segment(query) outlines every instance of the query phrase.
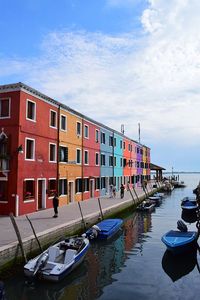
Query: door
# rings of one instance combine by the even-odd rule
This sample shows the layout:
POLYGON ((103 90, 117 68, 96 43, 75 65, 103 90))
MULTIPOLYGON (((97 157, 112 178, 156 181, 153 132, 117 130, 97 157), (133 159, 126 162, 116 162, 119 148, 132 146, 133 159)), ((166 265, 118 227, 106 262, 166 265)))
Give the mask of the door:
POLYGON ((38 208, 37 206, 38 211, 40 209, 42 209, 46 207, 45 201, 46 193, 45 183, 45 179, 38 179, 38 193, 37 198, 38 204, 37 202, 38 208))
POLYGON ((73 188, 73 186, 74 182, 69 182, 69 190, 68 188, 69 192, 68 196, 69 194, 69 203, 73 202, 74 193, 73 188))
POLYGON ((93 198, 94 196, 94 179, 91 179, 90 182, 90 198, 93 198))
POLYGON ((41 209, 42 209, 42 205, 43 193, 43 180, 38 180, 38 210, 41 209))

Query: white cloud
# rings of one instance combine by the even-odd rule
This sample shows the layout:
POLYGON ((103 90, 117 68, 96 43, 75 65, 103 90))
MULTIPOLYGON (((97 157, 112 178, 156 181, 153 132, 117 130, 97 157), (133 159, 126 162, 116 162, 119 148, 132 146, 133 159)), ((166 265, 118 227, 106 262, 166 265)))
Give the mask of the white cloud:
MULTIPOLYGON (((10 73, 22 75, 25 82, 45 93, 51 97, 55 97, 60 101, 81 112, 116 129, 120 130, 120 123, 125 124, 125 133, 137 140, 137 123, 141 122, 141 132, 142 142, 150 144, 153 139, 163 143, 174 143, 183 147, 186 141, 195 147, 200 142, 195 138, 200 135, 199 113, 200 109, 200 86, 199 82, 200 74, 200 19, 198 15, 200 7, 200 2, 196 0, 149 0, 149 7, 144 10, 141 20, 146 34, 136 40, 131 33, 113 37, 99 33, 77 32, 62 31, 49 34, 44 41, 40 58, 29 62, 22 62, 18 60, 0 62, 0 77, 10 73)), ((120 5, 120 0, 109 0, 109 5, 120 5)), ((129 3, 136 2, 130 0, 129 3)))

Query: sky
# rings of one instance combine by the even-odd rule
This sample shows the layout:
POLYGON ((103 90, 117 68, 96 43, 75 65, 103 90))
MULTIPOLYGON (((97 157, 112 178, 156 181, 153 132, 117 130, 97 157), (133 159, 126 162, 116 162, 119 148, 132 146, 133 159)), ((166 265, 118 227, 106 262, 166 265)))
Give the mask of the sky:
POLYGON ((123 123, 126 135, 138 142, 138 123, 140 123, 140 139, 141 143, 151 148, 151 162, 161 166, 170 171, 193 171, 200 171, 200 115, 200 0, 56 0, 0 0, 1 13, 0 22, 0 84, 22 82, 86 115, 91 118, 119 131, 123 123))

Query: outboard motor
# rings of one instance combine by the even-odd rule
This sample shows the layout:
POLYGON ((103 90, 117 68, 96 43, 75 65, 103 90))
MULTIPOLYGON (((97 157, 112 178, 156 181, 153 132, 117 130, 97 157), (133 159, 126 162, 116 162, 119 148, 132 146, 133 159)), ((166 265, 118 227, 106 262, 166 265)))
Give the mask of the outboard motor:
POLYGON ((178 229, 182 232, 187 232, 188 230, 187 226, 185 224, 182 220, 178 220, 177 223, 177 229, 178 229))

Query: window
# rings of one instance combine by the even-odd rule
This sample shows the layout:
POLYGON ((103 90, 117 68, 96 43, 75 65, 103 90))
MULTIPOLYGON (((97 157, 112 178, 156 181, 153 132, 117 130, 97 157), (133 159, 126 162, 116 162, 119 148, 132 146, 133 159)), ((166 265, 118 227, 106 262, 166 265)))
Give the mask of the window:
POLYGON ((131 150, 131 146, 132 145, 128 144, 128 149, 130 153, 131 150))
POLYGON ((25 156, 27 160, 34 160, 35 158, 35 140, 26 138, 26 152, 25 156))
POLYGON ((83 191, 89 191, 89 178, 84 178, 83 181, 83 191))
POLYGON ((114 142, 113 144, 113 136, 109 136, 109 146, 113 146, 114 142))
POLYGON ((99 190, 100 188, 100 178, 95 178, 95 190, 99 190))
POLYGON ((9 118, 10 116, 10 99, 8 98, 2 98, 4 99, 0 99, 0 118, 9 118))
POLYGON ((79 193, 82 192, 82 179, 80 178, 78 179, 76 179, 75 184, 75 193, 79 193))
POLYGON ((123 162, 123 163, 124 168, 127 164, 127 161, 124 157, 123 162))
POLYGON ((120 167, 122 167, 123 160, 124 159, 120 158, 120 167))
POLYGON ((84 150, 84 164, 87 165, 89 164, 89 157, 88 150, 84 150))
POLYGON ((122 140, 120 140, 120 149, 122 149, 122 140))
POLYGON ((123 143, 123 149, 125 150, 126 149, 126 145, 124 141, 123 143))
POLYGON ((32 101, 28 100, 27 101, 27 105, 26 114, 26 118, 29 120, 36 121, 36 103, 32 101))
POLYGON ((68 147, 62 146, 60 146, 59 149, 59 161, 62 162, 68 162, 68 147))
POLYGON ((59 195, 67 195, 67 179, 59 179, 59 195))
POLYGON ((35 181, 32 179, 28 180, 25 180, 24 183, 24 200, 34 199, 35 197, 35 181))
POLYGON ((60 120, 60 128, 62 131, 66 131, 67 129, 67 119, 65 115, 61 115, 60 120))
POLYGON ((95 130, 95 140, 97 144, 99 141, 99 130, 95 130))
POLYGON ((55 192, 57 191, 57 188, 56 179, 49 179, 48 186, 48 195, 49 197, 53 197, 55 192))
POLYGON ((78 149, 76 151, 76 162, 77 164, 81 164, 81 151, 82 150, 78 149))
POLYGON ((114 157, 114 165, 116 168, 116 157, 114 157))
POLYGON ((116 147, 116 138, 114 138, 114 147, 116 147))
POLYGON ((85 138, 89 138, 89 129, 88 125, 84 125, 84 136, 85 138))
POLYGON ((105 133, 103 132, 101 132, 101 143, 104 144, 105 144, 105 133))
POLYGON ((113 166, 113 156, 109 156, 109 166, 113 166))
POLYGON ((57 113, 55 111, 51 110, 50 111, 50 127, 56 128, 57 126, 57 113))
POLYGON ((50 142, 49 147, 49 161, 52 162, 56 162, 56 144, 51 144, 50 142))
POLYGON ((98 166, 99 164, 99 153, 95 153, 95 165, 98 166))
POLYGON ((101 177, 101 189, 105 188, 106 186, 106 184, 105 177, 101 177))
POLYGON ((101 154, 101 166, 105 166, 105 155, 103 154, 101 154))
POLYGON ((77 122, 76 129, 77 135, 80 136, 81 134, 81 123, 79 122, 77 122))

